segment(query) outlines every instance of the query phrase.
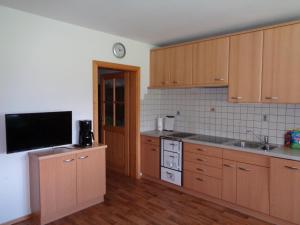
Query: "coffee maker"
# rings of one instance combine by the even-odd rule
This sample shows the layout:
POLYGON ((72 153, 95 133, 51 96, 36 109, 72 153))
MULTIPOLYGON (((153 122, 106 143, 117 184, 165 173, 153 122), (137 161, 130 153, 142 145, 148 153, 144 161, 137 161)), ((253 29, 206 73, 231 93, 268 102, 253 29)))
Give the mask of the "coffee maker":
POLYGON ((94 135, 92 131, 92 121, 90 120, 80 120, 79 123, 79 130, 80 128, 79 135, 79 146, 83 147, 87 147, 92 145, 94 139, 94 135))

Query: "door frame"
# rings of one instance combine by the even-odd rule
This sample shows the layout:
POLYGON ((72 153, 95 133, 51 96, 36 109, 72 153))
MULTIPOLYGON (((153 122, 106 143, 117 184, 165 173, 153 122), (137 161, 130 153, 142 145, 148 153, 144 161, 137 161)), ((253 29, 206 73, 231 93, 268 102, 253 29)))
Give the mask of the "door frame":
POLYGON ((128 65, 113 63, 101 61, 93 60, 93 130, 95 138, 95 144, 99 143, 99 135, 98 128, 99 130, 98 107, 99 100, 98 97, 98 84, 99 80, 98 71, 99 68, 104 68, 117 70, 121 70, 129 73, 129 84, 130 82, 129 95, 130 100, 129 103, 129 133, 127 136, 129 143, 129 170, 128 176, 135 178, 141 178, 139 173, 140 169, 140 67, 128 65))

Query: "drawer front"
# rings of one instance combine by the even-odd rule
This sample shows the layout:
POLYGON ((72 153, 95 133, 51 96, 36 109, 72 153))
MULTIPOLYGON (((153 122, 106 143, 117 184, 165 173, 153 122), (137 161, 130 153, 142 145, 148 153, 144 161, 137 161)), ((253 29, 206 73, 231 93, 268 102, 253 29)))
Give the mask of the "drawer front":
POLYGON ((184 186, 185 188, 193 190, 216 198, 221 198, 221 186, 222 188, 221 180, 203 175, 195 173, 189 171, 185 171, 184 174, 184 186))
POLYGON ((212 157, 200 154, 197 154, 189 152, 184 152, 184 160, 187 161, 197 163, 214 167, 222 169, 222 159, 220 158, 212 157))
POLYGON ((195 153, 203 155, 216 157, 221 158, 222 158, 222 153, 223 149, 209 146, 196 144, 186 143, 184 143, 184 151, 186 152, 195 153))
POLYGON ((146 144, 151 144, 159 146, 160 145, 159 141, 160 139, 156 137, 144 136, 142 136, 142 142, 146 144))
POLYGON ((173 152, 181 153, 182 146, 182 142, 170 140, 164 139, 162 139, 162 149, 173 152))
POLYGON ((162 166, 161 171, 161 180, 172 183, 173 184, 180 186, 182 186, 182 173, 178 171, 170 170, 172 169, 164 168, 162 166))
POLYGON ((224 150, 223 153, 223 158, 226 159, 239 162, 256 165, 266 167, 270 167, 270 158, 266 156, 249 153, 240 152, 233 150, 224 150))
POLYGON ((222 170, 217 168, 212 167, 205 165, 203 165, 186 161, 184 163, 184 170, 186 170, 197 173, 217 178, 222 179, 222 170))
POLYGON ((172 152, 166 151, 163 152, 163 157, 162 162, 161 162, 163 166, 168 168, 181 171, 182 169, 182 165, 181 167, 182 161, 180 155, 180 154, 172 152))

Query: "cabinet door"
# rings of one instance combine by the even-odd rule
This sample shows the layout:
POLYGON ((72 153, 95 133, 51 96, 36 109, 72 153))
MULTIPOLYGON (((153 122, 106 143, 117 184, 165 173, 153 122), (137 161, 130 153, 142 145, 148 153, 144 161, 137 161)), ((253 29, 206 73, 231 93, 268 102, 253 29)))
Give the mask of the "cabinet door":
POLYGON ((269 214, 269 168, 262 167, 243 163, 237 163, 237 204, 247 208, 267 214, 269 214))
POLYGON ((263 31, 258 31, 234 36, 230 37, 230 41, 229 80, 229 102, 260 102, 261 98, 262 57, 263 45, 263 31))
POLYGON ((170 49, 171 53, 170 69, 171 71, 170 75, 170 79, 171 85, 178 86, 187 86, 192 84, 192 45, 182 45, 184 46, 174 47, 170 49))
POLYGON ((101 197, 105 194, 106 190, 106 177, 105 170, 106 172, 105 161, 105 150, 94 150, 82 153, 77 154, 77 193, 78 191, 77 198, 78 204, 83 204, 86 202, 94 200, 101 197))
POLYGON ((160 175, 159 173, 160 169, 160 163, 159 158, 160 160, 159 153, 159 146, 148 144, 143 143, 141 148, 142 150, 142 159, 141 164, 142 162, 142 172, 144 175, 159 179, 160 175))
POLYGON ((236 187, 237 183, 236 179, 237 177, 236 166, 236 162, 234 161, 227 160, 223 160, 223 176, 222 195, 222 199, 229 202, 234 203, 236 203, 236 187))
POLYGON ((300 40, 300 24, 296 24, 292 25, 284 26, 277 28, 269 29, 264 31, 264 40, 263 63, 264 66, 263 71, 262 94, 262 101, 269 103, 300 103, 300 94, 299 90, 300 82, 300 40))
POLYGON ((167 49, 153 50, 150 55, 150 86, 153 87, 161 87, 170 85, 170 57, 171 51, 168 47, 167 49))
POLYGON ((271 158, 271 167, 270 200, 270 214, 275 217, 277 217, 300 225, 300 215, 299 211, 300 207, 300 195, 299 191, 300 183, 300 163, 295 161, 271 158))
POLYGON ((58 157, 42 160, 40 164, 40 173, 41 211, 41 217, 44 222, 52 220, 66 213, 70 212, 76 208, 76 198, 77 194, 76 187, 76 155, 67 155, 69 156, 58 157))
POLYGON ((193 51, 193 84, 201 86, 224 86, 228 84, 228 71, 229 49, 229 38, 220 38, 213 40, 205 41, 194 44, 193 51))

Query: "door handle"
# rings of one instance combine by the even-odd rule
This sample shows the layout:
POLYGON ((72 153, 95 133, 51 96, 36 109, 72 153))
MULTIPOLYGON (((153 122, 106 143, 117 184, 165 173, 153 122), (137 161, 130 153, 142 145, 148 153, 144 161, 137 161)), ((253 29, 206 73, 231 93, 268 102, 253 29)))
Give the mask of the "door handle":
POLYGON ((200 168, 196 168, 196 170, 203 172, 204 172, 206 171, 200 168))
POLYGON ((216 78, 213 80, 218 81, 224 81, 224 78, 216 78))
POLYGON ((236 97, 231 97, 231 99, 238 100, 242 99, 244 97, 238 96, 236 97))
POLYGON ((285 168, 292 170, 300 170, 299 168, 290 166, 285 166, 285 168))
POLYGON ((199 178, 196 178, 196 180, 203 182, 203 179, 199 178))
POLYGON ((63 160, 64 163, 69 163, 75 160, 73 159, 66 159, 68 160, 63 160))
POLYGON ((81 160, 88 158, 88 156, 83 156, 79 157, 80 161, 81 160))
POLYGON ((231 168, 235 168, 233 167, 235 166, 227 164, 223 164, 223 166, 231 168))
POLYGON ((239 167, 240 170, 250 172, 251 170, 241 167, 239 167))
POLYGON ((278 100, 280 98, 276 96, 268 96, 266 97, 265 98, 265 99, 270 100, 278 100))

